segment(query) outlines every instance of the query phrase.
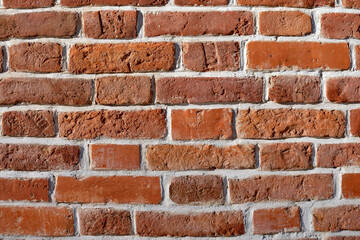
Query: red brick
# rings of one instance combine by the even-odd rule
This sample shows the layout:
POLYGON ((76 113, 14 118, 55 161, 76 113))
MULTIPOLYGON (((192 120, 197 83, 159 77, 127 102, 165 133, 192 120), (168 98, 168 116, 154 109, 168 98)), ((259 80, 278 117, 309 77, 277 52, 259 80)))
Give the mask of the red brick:
POLYGON ((209 110, 203 109, 189 109, 187 110, 172 110, 171 116, 172 138, 176 140, 208 139, 231 139, 233 134, 232 129, 232 121, 233 113, 231 109, 213 109, 209 110))
POLYGON ((273 143, 271 144, 260 144, 260 161, 261 169, 270 171, 275 170, 304 170, 312 168, 312 143, 273 143))
POLYGON ((165 42, 148 42, 146 43, 130 43, 108 44, 77 44, 70 48, 69 72, 78 74, 83 73, 122 73, 140 72, 163 71, 168 71, 173 69, 175 61, 175 46, 173 43, 165 42))
POLYGON ((32 8, 49 7, 54 6, 54 0, 3 0, 3 6, 7 8, 32 8))
POLYGON ((154 110, 126 111, 114 111, 106 110, 82 112, 67 112, 59 114, 59 128, 60 136, 70 139, 88 139, 101 137, 116 138, 135 138, 139 139, 144 138, 164 138, 166 133, 166 128, 165 111, 161 109, 156 109, 154 110))
POLYGON ((22 43, 20 44, 11 46, 9 49, 9 65, 10 69, 14 71, 33 72, 47 73, 56 72, 60 72, 62 68, 62 45, 55 43, 22 43))
POLYGON ((4 68, 3 70, 4 60, 4 51, 2 46, 0 46, 0 72, 3 72, 4 68))
POLYGON ((254 41, 247 44, 247 68, 253 70, 287 70, 310 69, 335 70, 345 70, 349 69, 351 64, 349 48, 347 43, 331 43, 309 42, 282 42, 260 41, 254 41))
POLYGON ((190 36, 203 35, 250 35, 254 33, 253 13, 246 11, 227 11, 225 12, 214 11, 210 12, 166 12, 146 13, 144 17, 145 19, 145 37, 151 37, 165 35, 190 36))
POLYGON ((188 6, 215 6, 226 5, 228 4, 228 0, 175 0, 175 5, 188 6))
POLYGON ((202 170, 219 169, 238 169, 255 168, 255 149, 254 145, 239 145, 223 147, 218 147, 211 145, 200 145, 196 146, 192 145, 152 145, 147 148, 146 156, 147 165, 150 170, 156 170, 160 171, 167 170, 197 170, 204 169, 202 170))
POLYGON ((345 116, 342 111, 332 110, 315 110, 293 109, 250 109, 248 110, 239 110, 237 120, 237 128, 238 138, 263 139, 276 139, 302 137, 326 137, 339 138, 344 137, 345 131, 345 116))
POLYGON ((311 17, 303 12, 297 11, 267 11, 265 12, 260 12, 259 17, 259 33, 263 35, 274 36, 301 36, 310 34, 312 31, 312 26, 311 17))
POLYGON ((313 214, 313 218, 314 228, 316 231, 327 232, 334 232, 346 230, 352 230, 356 231, 360 230, 360 221, 358 221, 360 214, 360 210, 359 206, 355 205, 345 205, 341 206, 324 208, 318 208, 314 209, 313 214))
POLYGON ((333 236, 331 237, 327 237, 326 240, 360 240, 360 236, 333 236))
POLYGON ((359 137, 360 135, 360 109, 355 109, 350 111, 350 131, 353 136, 355 136, 359 137))
POLYGON ((137 37, 137 31, 136 27, 137 23, 137 11, 96 11, 94 12, 87 12, 83 13, 83 30, 86 37, 100 39, 124 39, 133 38, 137 37))
POLYGON ((169 188, 170 199, 174 202, 178 204, 220 204, 224 202, 224 197, 223 180, 221 176, 214 176, 209 175, 205 176, 184 176, 176 177, 172 178, 169 188))
POLYGON ((176 236, 181 237, 185 236, 198 237, 223 236, 236 236, 244 234, 244 223, 242 211, 234 211, 232 212, 216 212, 194 213, 180 213, 158 212, 136 212, 136 230, 138 235, 154 237, 159 236, 176 236))
POLYGON ((109 105, 125 105, 146 104, 150 104, 152 101, 152 90, 151 81, 150 77, 144 76, 125 76, 123 77, 108 77, 98 78, 96 81, 96 100, 98 104, 109 105))
POLYGON ((348 174, 343 174, 341 183, 342 185, 342 196, 345 198, 360 198, 360 174, 355 174, 357 173, 352 174, 350 173, 348 174))
POLYGON ((71 7, 86 6, 90 5, 105 6, 121 6, 126 5, 145 6, 149 6, 153 5, 154 6, 158 6, 167 4, 167 0, 85 0, 87 1, 81 0, 60 0, 61 5, 71 7))
POLYGON ((269 100, 279 103, 319 103, 321 96, 321 82, 320 77, 316 76, 307 76, 295 75, 293 76, 279 76, 271 77, 270 81, 269 92, 269 100))
POLYGON ((79 169, 80 155, 80 150, 79 146, 63 146, 33 145, 0 144, 0 169, 3 170, 28 171, 37 171, 60 170, 74 170, 79 169))
POLYGON ((338 39, 353 38, 360 38, 360 34, 358 30, 360 23, 360 14, 340 13, 330 13, 326 14, 321 14, 321 33, 323 37, 330 38, 338 39))
POLYGON ((235 71, 239 70, 240 66, 240 50, 239 43, 235 42, 186 42, 182 44, 183 61, 184 67, 190 70, 195 71, 203 72, 210 71, 235 71))
POLYGON ((360 45, 356 45, 358 46, 355 46, 355 59, 356 69, 359 70, 360 70, 360 45))
POLYGON ((55 195, 56 202, 79 203, 108 203, 159 204, 161 200, 161 193, 160 178, 158 177, 136 176, 108 176, 110 177, 93 176, 80 179, 72 177, 58 176, 56 180, 55 195))
POLYGON ((10 78, 0 79, 0 105, 31 104, 41 104, 72 105, 91 105, 91 92, 92 90, 91 81, 83 79, 61 79, 39 78, 25 77, 27 78, 10 78))
POLYGON ((356 143, 345 143, 341 144, 323 144, 319 145, 316 156, 317 160, 317 166, 327 168, 334 168, 348 166, 360 166, 360 144, 356 143))
POLYGON ((329 100, 330 101, 340 103, 349 103, 360 102, 360 97, 359 93, 360 85, 360 78, 358 77, 339 77, 335 78, 331 78, 326 81, 326 95, 329 100))
POLYGON ((104 144, 94 144, 90 146, 91 156, 91 168, 95 170, 135 170, 140 169, 140 145, 126 145, 104 144))
POLYGON ((260 209, 254 211, 253 222, 254 234, 271 234, 281 232, 297 232, 301 230, 300 211, 299 207, 295 206, 294 207, 284 208, 260 209))
POLYGON ((74 235, 73 209, 65 207, 32 207, 10 206, 0 206, 0 234, 5 235, 31 235, 45 237, 53 237, 70 236, 74 235))
POLYGON ((360 1, 358 0, 342 0, 342 3, 344 7, 351 8, 360 8, 360 1))
MULTIPOLYGON (((35 12, 31 13, 22 13, 11 15, 0 15, 0 25, 2 26, 0 29, 0 39, 19 38, 46 37, 71 37, 76 34, 77 28, 78 15, 73 12, 35 12)), ((13 0, 8 0, 8 1, 13 3, 13 0)))
POLYGON ((308 8, 312 8, 325 6, 329 6, 334 7, 335 5, 335 0, 309 0, 305 1, 291 0, 237 0, 238 5, 253 6, 259 6, 280 7, 291 7, 308 8))
POLYGON ((131 216, 129 211, 116 210, 112 208, 88 208, 86 209, 80 209, 79 213, 80 223, 80 234, 83 235, 132 235, 132 229, 131 216))
POLYGON ((219 78, 215 77, 167 77, 165 78, 156 79, 156 101, 160 103, 167 104, 201 103, 228 103, 253 102, 255 103, 262 102, 263 92, 263 79, 250 77, 242 78, 223 77, 219 78))
POLYGON ((50 111, 33 111, 19 112, 13 111, 11 112, 6 112, 2 114, 2 132, 4 136, 19 137, 55 137, 55 130, 54 113, 50 111))
POLYGON ((231 203, 261 202, 262 201, 303 201, 329 199, 333 196, 333 176, 330 174, 312 174, 310 175, 301 175, 281 176, 277 175, 269 176, 261 176, 244 179, 230 179, 229 183, 231 203))
POLYGON ((49 183, 48 179, 42 178, 21 179, 11 178, 0 178, 0 201, 32 201, 36 202, 45 201, 49 201, 49 183))

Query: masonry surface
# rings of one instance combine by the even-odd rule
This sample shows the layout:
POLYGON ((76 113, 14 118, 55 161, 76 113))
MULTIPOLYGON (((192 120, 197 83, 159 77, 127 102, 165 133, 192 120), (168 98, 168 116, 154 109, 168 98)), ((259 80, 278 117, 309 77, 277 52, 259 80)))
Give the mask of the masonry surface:
POLYGON ((0 239, 211 239, 360 240, 360 0, 0 0, 0 239))

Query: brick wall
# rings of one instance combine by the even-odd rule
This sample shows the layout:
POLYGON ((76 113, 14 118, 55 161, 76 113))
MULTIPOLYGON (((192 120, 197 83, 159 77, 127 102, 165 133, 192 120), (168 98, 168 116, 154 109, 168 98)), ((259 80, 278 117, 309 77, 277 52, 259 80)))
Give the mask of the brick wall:
POLYGON ((220 0, 0 0, 0 105, 1 125, 0 148, 0 239, 53 239, 152 239, 158 237, 206 237, 232 237, 236 239, 297 239, 360 240, 360 232, 360 35, 360 0, 220 0))

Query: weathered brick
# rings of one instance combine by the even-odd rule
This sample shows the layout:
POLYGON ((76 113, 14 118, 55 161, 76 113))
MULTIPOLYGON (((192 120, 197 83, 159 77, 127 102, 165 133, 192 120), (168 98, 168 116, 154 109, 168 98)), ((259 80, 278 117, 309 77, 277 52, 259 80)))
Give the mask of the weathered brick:
POLYGON ((171 116, 172 138, 176 140, 208 139, 231 139, 233 134, 232 129, 232 121, 233 113, 231 109, 212 109, 208 110, 204 109, 189 109, 187 110, 172 110, 171 116))
POLYGON ((183 61, 184 67, 190 70, 195 71, 203 72, 208 71, 235 71, 239 70, 240 66, 240 48, 238 42, 186 42, 182 44, 183 61))
POLYGON ((262 170, 303 170, 312 168, 312 143, 271 143, 269 144, 260 144, 260 164, 262 170))
POLYGON ((94 144, 90 146, 91 158, 91 168, 95 170, 135 170, 140 169, 140 145, 126 145, 104 144, 94 144))
POLYGON ((79 203, 127 203, 150 204, 159 204, 161 200, 161 195, 160 178, 158 177, 136 176, 111 176, 107 177, 97 176, 92 176, 79 179, 72 177, 59 176, 56 178, 55 195, 56 202, 79 203))
POLYGON ((355 109, 350 111, 350 131, 353 136, 355 136, 359 137, 360 135, 360 109, 355 109))
POLYGON ((301 230, 300 211, 299 207, 295 206, 294 207, 282 208, 263 209, 255 210, 254 213, 253 220, 254 234, 271 234, 281 232, 297 232, 301 230))
POLYGON ((22 43, 20 44, 11 46, 9 49, 9 66, 11 70, 15 71, 34 72, 47 73, 56 72, 60 72, 62 68, 62 45, 55 43, 22 43))
POLYGON ((342 184, 342 196, 345 198, 360 198, 360 174, 356 173, 349 173, 347 174, 343 174, 342 177, 341 186, 342 184))
POLYGON ((217 212, 195 213, 180 213, 158 212, 136 212, 136 230, 138 235, 154 237, 159 236, 176 236, 181 237, 185 236, 198 237, 223 236, 236 236, 244 234, 244 223, 242 211, 234 211, 232 212, 217 212))
MULTIPOLYGON (((32 13, 22 13, 11 15, 4 15, 6 14, 0 16, 0 39, 19 38, 46 37, 71 37, 75 35, 77 27, 78 15, 73 12, 36 12, 32 13)), ((8 0, 9 2, 13 2, 13 0, 8 0)))
POLYGON ((70 48, 69 72, 78 74, 83 73, 122 73, 160 71, 168 71, 173 69, 175 60, 175 46, 173 43, 165 42, 149 42, 145 43, 130 43, 108 44, 77 44, 70 48))
POLYGON ((175 5, 188 6, 215 6, 226 5, 228 4, 228 0, 175 0, 175 5))
POLYGON ((112 111, 108 110, 81 112, 67 112, 59 114, 59 128, 60 136, 70 139, 88 139, 100 137, 117 138, 163 138, 166 133, 166 128, 165 111, 161 109, 157 109, 153 110, 127 111, 112 111))
POLYGON ((80 223, 80 234, 83 235, 132 235, 132 229, 131 216, 129 211, 118 210, 111 208, 88 208, 86 209, 80 209, 79 213, 80 223))
POLYGON ((3 67, 4 63, 4 51, 2 46, 0 46, 0 73, 4 71, 3 67))
POLYGON ((86 37, 100 39, 126 39, 133 38, 137 37, 137 31, 136 27, 137 23, 137 11, 96 11, 94 12, 87 12, 83 13, 83 30, 86 37))
POLYGON ((327 232, 334 232, 346 230, 352 230, 356 231, 360 230, 360 221, 358 221, 360 214, 360 210, 359 206, 355 205, 345 205, 341 206, 324 208, 318 208, 314 209, 313 214, 313 218, 314 228, 316 231, 327 232))
POLYGON ((150 170, 156 170, 160 171, 167 170, 197 170, 204 169, 202 170, 219 169, 238 169, 255 168, 255 149, 254 145, 239 145, 223 147, 218 147, 211 145, 200 145, 196 146, 192 145, 153 145, 148 147, 146 153, 147 165, 150 170))
POLYGON ((318 148, 316 157, 317 161, 316 165, 319 167, 330 168, 334 168, 346 166, 360 166, 360 143, 344 143, 342 144, 321 144, 318 148))
POLYGON ((360 87, 360 78, 358 77, 337 77, 333 78, 327 79, 326 84, 326 95, 329 100, 329 101, 341 103, 349 103, 360 102, 360 97, 359 93, 360 87))
POLYGON ((81 0, 61 0, 60 3, 64 6, 73 7, 86 6, 90 5, 105 6, 121 6, 126 5, 145 6, 158 6, 167 4, 167 0, 85 0, 87 1, 81 0))
POLYGON ((145 37, 151 37, 165 35, 189 36, 204 35, 250 35, 254 33, 253 13, 246 11, 226 11, 224 12, 216 11, 210 12, 166 12, 146 13, 144 17, 145 19, 145 37))
POLYGON ((0 144, 0 170, 30 171, 64 170, 75 170, 79 168, 80 156, 80 150, 79 146, 63 146, 33 145, 0 144))
POLYGON ((360 8, 360 0, 342 0, 342 3, 344 7, 351 8, 360 8))
POLYGON ((360 14, 340 13, 328 13, 321 15, 321 33, 323 37, 330 38, 340 39, 351 38, 360 38, 359 26, 360 24, 360 14))
POLYGON ((37 202, 44 201, 50 201, 49 194, 49 183, 48 179, 42 178, 19 179, 17 178, 0 178, 0 184, 1 188, 0 195, 0 201, 33 201, 37 202))
POLYGON ((360 236, 330 236, 325 239, 327 240, 360 240, 360 236))
POLYGON ((3 0, 3 6, 7 8, 32 8, 49 7, 54 6, 54 0, 3 0))
POLYGON ((281 176, 277 175, 269 176, 261 176, 244 179, 230 179, 229 183, 231 203, 259 202, 264 201, 301 201, 330 199, 333 195, 333 176, 330 174, 312 174, 310 175, 303 175, 281 176))
POLYGON ((259 6, 280 7, 291 7, 308 8, 312 8, 325 6, 329 6, 334 7, 335 5, 335 0, 309 0, 305 1, 291 0, 237 0, 237 4, 241 5, 250 6, 259 6))
POLYGON ((271 77, 270 81, 269 90, 269 100, 279 103, 319 103, 321 96, 321 91, 320 87, 321 83, 320 77, 316 76, 295 75, 291 76, 277 76, 271 77))
POLYGON ((356 69, 359 70, 360 70, 360 45, 356 45, 355 48, 355 59, 356 69))
POLYGON ((0 105, 31 104, 40 104, 73 105, 91 105, 91 92, 92 90, 91 81, 83 79, 57 79, 25 77, 27 78, 10 78, 0 79, 0 105))
POLYGON ((345 116, 342 111, 334 110, 314 110, 292 109, 250 109, 248 110, 239 110, 236 124, 237 132, 239 138, 266 139, 294 138, 297 137, 326 137, 339 138, 344 137, 345 131, 345 116))
POLYGON ((16 137, 55 137, 55 130, 54 113, 50 111, 31 111, 21 112, 13 111, 11 112, 6 112, 2 114, 2 131, 3 135, 7 136, 16 137))
POLYGON ((287 70, 310 69, 335 70, 344 70, 349 69, 351 64, 349 48, 347 43, 331 43, 309 42, 283 42, 261 41, 252 41, 247 44, 247 68, 253 70, 287 70))
POLYGON ((150 77, 144 76, 125 76, 123 77, 108 77, 98 78, 96 81, 96 100, 98 104, 109 105, 125 105, 146 104, 150 104, 152 101, 152 90, 151 81, 150 77))
POLYGON ((170 199, 174 202, 178 204, 216 204, 223 203, 224 199, 223 180, 221 176, 205 175, 207 176, 184 176, 176 177, 172 178, 169 188, 170 199))
POLYGON ((5 235, 31 235, 45 237, 53 237, 70 236, 74 235, 73 209, 65 207, 32 207, 10 206, 0 206, 0 234, 5 235))
POLYGON ((253 102, 255 103, 262 102, 263 92, 263 80, 259 78, 248 77, 244 78, 220 77, 222 78, 212 77, 164 77, 156 80, 156 101, 160 103, 167 104, 201 103, 227 103, 253 102))
POLYGON ((265 12, 260 12, 259 17, 259 33, 263 35, 274 36, 301 36, 310 34, 312 31, 312 26, 311 17, 303 12, 297 11, 267 11, 265 12))

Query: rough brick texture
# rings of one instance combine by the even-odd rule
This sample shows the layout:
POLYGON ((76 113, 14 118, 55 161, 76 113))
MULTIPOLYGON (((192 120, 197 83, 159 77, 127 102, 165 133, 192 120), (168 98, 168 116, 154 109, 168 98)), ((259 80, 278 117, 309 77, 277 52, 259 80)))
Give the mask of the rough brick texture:
POLYGON ((75 45, 70 49, 69 72, 79 74, 84 73, 124 73, 139 72, 164 71, 173 69, 175 54, 175 48, 173 43, 152 43, 135 43, 113 44, 79 44, 75 45))
POLYGON ((360 102, 360 97, 359 93, 360 89, 360 78, 356 77, 340 77, 336 78, 331 78, 326 81, 326 95, 329 101, 333 102, 342 103, 353 103, 360 102))
POLYGON ((271 78, 269 84, 269 100, 279 103, 316 103, 320 101, 321 93, 320 85, 322 80, 316 76, 275 76, 271 78))
POLYGON ((339 138, 344 137, 345 116, 343 112, 339 111, 319 110, 284 109, 264 109, 256 110, 251 109, 247 110, 239 110, 237 121, 237 132, 239 138, 269 139, 273 139, 297 137, 328 137, 339 138))
POLYGON ((231 211, 233 212, 224 212, 194 213, 190 214, 162 212, 138 212, 136 215, 136 225, 137 233, 141 236, 148 236, 152 237, 161 236, 191 236, 196 237, 219 236, 237 236, 244 233, 244 225, 242 212, 231 211))
POLYGON ((350 111, 350 131, 352 135, 359 137, 360 135, 360 109, 355 109, 350 111))
POLYGON ((54 116, 53 112, 49 111, 27 111, 25 112, 5 112, 2 116, 2 131, 3 135, 7 136, 18 137, 55 137, 55 129, 54 116))
POLYGON ((344 143, 342 144, 323 144, 319 145, 316 156, 317 160, 317 166, 320 167, 331 168, 335 168, 345 166, 360 166, 360 144, 356 143, 344 143))
POLYGON ((250 35, 254 33, 253 13, 245 11, 237 11, 219 12, 213 11, 215 12, 169 12, 149 13, 145 14, 145 36, 150 37, 165 35, 187 36, 206 35, 250 35))
POLYGON ((107 209, 98 208, 98 209, 89 208, 87 209, 80 209, 79 215, 80 221, 80 235, 94 235, 92 236, 100 235, 131 235, 131 219, 130 212, 128 211, 117 210, 109 208, 107 209))
POLYGON ((132 176, 119 176, 99 177, 95 176, 78 179, 71 177, 59 176, 56 180, 55 197, 56 201, 62 202, 95 203, 127 203, 158 204, 161 200, 161 196, 160 181, 159 177, 150 177, 140 176, 136 177, 132 176))
POLYGON ((149 6, 154 6, 165 5, 167 2, 167 0, 116 0, 85 0, 87 1, 81 0, 60 0, 61 5, 72 7, 87 6, 87 5, 108 6, 117 6, 128 5, 149 6))
POLYGON ((21 72, 39 72, 43 73, 60 72, 62 68, 62 48, 60 44, 54 43, 21 43, 23 44, 14 45, 9 48, 9 66, 11 70, 21 72))
POLYGON ((7 8, 25 8, 23 9, 30 8, 50 7, 54 5, 54 0, 3 0, 3 6, 7 8))
POLYGON ((311 17, 303 12, 297 11, 268 11, 266 12, 261 12, 259 15, 259 30, 260 34, 270 36, 301 36, 309 34, 312 32, 312 26, 311 17))
POLYGON ((359 39, 360 37, 359 27, 360 21, 360 14, 338 13, 330 13, 328 14, 323 14, 321 17, 321 25, 322 35, 327 38, 341 39, 348 38, 355 38, 359 39))
POLYGON ((50 201, 49 194, 49 183, 48 179, 42 178, 23 179, 9 178, 0 178, 1 191, 0 194, 0 200, 5 201, 33 201, 37 202, 42 201, 50 201))
POLYGON ((182 77, 170 77, 168 78, 161 78, 156 80, 156 98, 157 102, 165 104, 206 103, 226 103, 249 102, 262 102, 263 94, 263 83, 262 79, 249 77, 245 78, 210 78, 188 77, 190 78, 182 77))
POLYGON ((309 0, 305 1, 291 0, 237 0, 238 5, 252 6, 256 6, 283 7, 292 7, 311 8, 325 6, 334 6, 335 4, 335 0, 309 0))
POLYGON ((223 203, 224 199, 223 184, 223 179, 219 176, 209 176, 190 176, 176 177, 172 179, 169 187, 170 199, 174 202, 178 204, 210 204, 223 203))
POLYGON ((174 1, 176 5, 185 6, 215 6, 226 5, 228 4, 228 0, 176 0, 174 1))
POLYGON ((5 144, 0 144, 0 170, 32 171, 64 170, 73 170, 78 169, 80 160, 80 148, 77 146, 65 146, 35 145, 27 145, 5 144))
POLYGON ((301 227, 299 207, 293 207, 289 208, 283 208, 265 209, 255 210, 253 218, 254 234, 271 234, 279 232, 295 232, 300 231, 301 227))
POLYGON ((192 42, 188 42, 183 44, 182 48, 183 54, 183 59, 184 67, 190 70, 199 72, 212 71, 235 71, 239 70, 240 66, 240 50, 238 42, 198 42, 194 43, 192 42))
POLYGON ((191 146, 189 145, 154 145, 148 147, 146 154, 147 164, 150 170, 180 170, 211 169, 232 169, 255 168, 255 150, 253 145, 240 145, 224 147, 218 147, 210 145, 191 146))
POLYGON ((30 207, 0 206, 0 234, 7 235, 29 235, 45 237, 57 237, 74 235, 73 214, 73 209, 66 207, 30 207))
POLYGON ((349 8, 360 8, 360 1, 358 0, 343 0, 343 6, 349 8))
POLYGON ((232 121, 233 113, 231 109, 215 109, 211 110, 193 109, 187 110, 172 110, 172 120, 171 124, 172 130, 172 135, 173 139, 178 140, 205 139, 228 139, 232 138, 232 121))
POLYGON ((355 174, 357 173, 352 174, 348 173, 350 174, 343 174, 342 177, 342 194, 344 198, 360 198, 360 174, 355 174))
POLYGON ((333 179, 331 174, 312 174, 310 175, 278 176, 261 176, 244 179, 233 179, 229 180, 230 194, 232 203, 258 202, 263 201, 284 201, 288 200, 293 201, 300 201, 330 199, 333 195, 333 186, 332 181, 333 179))
POLYGON ((309 69, 336 70, 345 70, 350 68, 350 55, 349 48, 347 43, 331 43, 309 42, 282 42, 260 41, 255 41, 247 43, 247 68, 254 70, 286 70, 309 69))

